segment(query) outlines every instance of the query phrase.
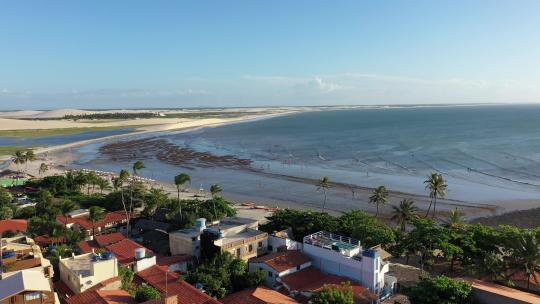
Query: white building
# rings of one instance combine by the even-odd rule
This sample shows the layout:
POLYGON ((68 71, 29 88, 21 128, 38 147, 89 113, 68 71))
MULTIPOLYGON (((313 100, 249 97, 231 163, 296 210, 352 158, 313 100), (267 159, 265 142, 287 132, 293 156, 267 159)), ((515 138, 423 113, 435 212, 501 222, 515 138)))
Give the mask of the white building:
POLYGON ((354 281, 358 282, 373 292, 383 297, 392 290, 394 290, 396 279, 385 274, 389 271, 389 263, 384 260, 391 256, 379 246, 377 246, 364 250, 358 240, 324 231, 321 231, 304 237, 303 242, 303 253, 311 258, 313 266, 326 273, 347 277, 354 281))
POLYGON ((116 258, 110 253, 105 253, 100 256, 93 253, 89 253, 61 259, 59 262, 60 278, 76 295, 104 281, 112 278, 118 276, 118 263, 116 258))
POLYGON ((272 234, 268 236, 268 251, 273 252, 283 251, 288 250, 302 250, 302 243, 294 241, 292 238, 292 232, 289 230, 282 230, 284 231, 279 231, 272 234))
POLYGON ((276 252, 256 258, 249 259, 249 271, 252 272, 258 270, 263 270, 266 275, 266 285, 270 287, 275 287, 278 278, 282 277, 309 267, 311 266, 311 259, 298 250, 290 250, 292 251, 276 252))

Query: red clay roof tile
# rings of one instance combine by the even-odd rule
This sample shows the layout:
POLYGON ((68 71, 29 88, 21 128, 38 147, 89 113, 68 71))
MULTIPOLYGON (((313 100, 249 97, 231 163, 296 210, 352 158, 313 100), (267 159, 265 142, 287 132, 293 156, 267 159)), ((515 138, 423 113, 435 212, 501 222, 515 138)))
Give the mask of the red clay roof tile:
POLYGON ((302 265, 311 261, 311 259, 298 250, 289 250, 291 251, 280 252, 274 253, 259 257, 251 259, 249 263, 262 263, 266 264, 278 272, 282 272, 289 269, 302 265))

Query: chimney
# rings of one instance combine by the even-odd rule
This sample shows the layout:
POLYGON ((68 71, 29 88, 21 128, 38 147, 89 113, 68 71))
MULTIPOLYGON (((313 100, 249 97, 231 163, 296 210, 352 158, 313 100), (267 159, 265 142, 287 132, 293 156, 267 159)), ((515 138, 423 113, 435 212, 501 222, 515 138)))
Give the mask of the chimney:
POLYGON ((178 304, 177 296, 175 294, 174 296, 170 296, 164 299, 164 304, 178 304))

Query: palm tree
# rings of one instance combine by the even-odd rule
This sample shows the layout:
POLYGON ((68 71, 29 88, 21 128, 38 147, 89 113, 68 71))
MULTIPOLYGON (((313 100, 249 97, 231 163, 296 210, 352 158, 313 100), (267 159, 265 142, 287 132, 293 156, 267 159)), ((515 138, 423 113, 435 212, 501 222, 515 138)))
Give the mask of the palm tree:
POLYGON ((222 192, 222 188, 217 184, 213 184, 212 186, 211 184, 210 190, 212 198, 214 213, 214 220, 218 220, 218 218, 215 203, 215 198, 217 195, 217 194, 222 192))
POLYGON ((376 205, 376 213, 375 217, 378 217, 379 209, 380 205, 383 205, 387 203, 388 199, 388 192, 385 186, 379 186, 373 190, 373 194, 371 195, 369 199, 369 203, 377 204, 376 205))
POLYGON ((45 172, 49 170, 49 166, 45 163, 41 163, 38 171, 39 173, 39 175, 43 175, 45 172))
POLYGON ((214 198, 217 194, 222 192, 222 188, 217 184, 213 184, 212 186, 211 184, 210 190, 211 196, 214 198))
POLYGON ((426 189, 430 192, 429 194, 431 201, 425 217, 427 217, 433 203, 433 218, 435 218, 436 210, 437 197, 444 198, 446 195, 446 191, 447 185, 444 180, 442 175, 438 173, 433 172, 424 183, 426 184, 426 189))
POLYGON ((106 190, 110 190, 111 188, 109 180, 105 178, 99 178, 97 181, 97 185, 100 190, 100 194, 103 194, 103 191, 106 190))
MULTIPOLYGON (((27 150, 24 157, 25 159, 25 164, 27 164, 29 162, 35 161, 36 159, 36 157, 34 151, 32 149, 28 149, 30 150, 27 150)), ((27 167, 24 168, 27 169, 27 167)))
POLYGON ((415 206, 413 201, 409 199, 403 199, 398 206, 392 206, 393 210, 393 215, 391 219, 397 223, 401 231, 405 233, 407 223, 408 223, 418 217, 417 213, 419 209, 415 206))
POLYGON ((179 207, 179 212, 181 220, 182 220, 182 210, 180 200, 180 194, 181 186, 187 183, 191 183, 191 179, 189 175, 185 173, 182 173, 174 177, 174 184, 176 185, 177 189, 177 199, 179 207))
POLYGON ((96 206, 92 206, 89 210, 89 219, 92 223, 92 236, 95 237, 95 223, 99 221, 104 218, 105 213, 105 209, 101 208, 103 207, 96 206))
POLYGON ((135 176, 138 176, 138 172, 143 169, 146 168, 144 164, 144 162, 139 160, 134 163, 132 168, 134 177, 135 176))
POLYGON ((524 271, 524 273, 527 277, 527 289, 530 289, 530 279, 532 275, 536 283, 540 285, 540 283, 535 275, 538 272, 540 272, 540 243, 538 238, 534 232, 530 231, 524 231, 518 239, 515 246, 517 261, 516 265, 524 271))
POLYGON ((60 205, 61 214, 65 216, 70 212, 76 210, 78 206, 77 205, 77 204, 70 200, 64 200, 60 205))
POLYGON ((20 175, 22 172, 20 168, 20 165, 24 164, 26 161, 26 156, 23 150, 18 150, 14 153, 16 154, 13 157, 13 163, 16 164, 17 168, 17 172, 18 171, 20 175))
POLYGON ((327 199, 327 192, 330 186, 330 182, 329 177, 325 176, 318 181, 317 187, 317 191, 321 191, 322 190, 324 197, 324 199, 322 207, 322 212, 324 212, 327 199))
POLYGON ((450 214, 448 218, 448 219, 445 223, 448 228, 455 229, 460 228, 465 222, 465 221, 461 214, 456 207, 450 211, 450 214))
POLYGON ((113 186, 115 190, 116 191, 120 190, 121 194, 121 200, 126 216, 126 217, 127 227, 126 225, 128 235, 129 235, 130 229, 131 205, 128 209, 128 207, 125 202, 124 193, 124 188, 123 186, 126 181, 129 177, 129 173, 126 169, 122 169, 119 174, 117 178, 113 178, 113 186))

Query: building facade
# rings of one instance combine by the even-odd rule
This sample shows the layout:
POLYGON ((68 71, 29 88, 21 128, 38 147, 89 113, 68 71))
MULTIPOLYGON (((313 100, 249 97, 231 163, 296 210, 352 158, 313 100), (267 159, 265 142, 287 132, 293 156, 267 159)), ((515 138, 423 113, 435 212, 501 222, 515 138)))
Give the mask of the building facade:
POLYGON ((60 259, 59 263, 60 277, 61 281, 67 285, 74 294, 78 294, 104 281, 112 278, 118 276, 118 261, 111 253, 105 253, 101 255, 97 255, 93 253, 89 253, 76 256, 60 259))

